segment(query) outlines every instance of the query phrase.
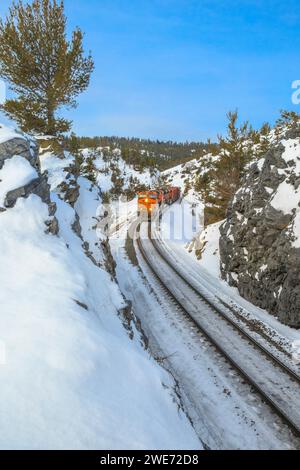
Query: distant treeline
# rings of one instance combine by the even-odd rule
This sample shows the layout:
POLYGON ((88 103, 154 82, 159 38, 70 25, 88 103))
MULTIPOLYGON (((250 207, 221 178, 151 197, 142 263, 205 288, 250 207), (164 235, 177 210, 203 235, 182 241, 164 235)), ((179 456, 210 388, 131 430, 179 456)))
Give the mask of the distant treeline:
POLYGON ((66 147, 76 139, 77 145, 81 148, 88 148, 109 147, 111 151, 118 149, 121 151, 122 157, 127 163, 144 167, 156 167, 161 170, 165 170, 177 165, 187 162, 195 158, 200 158, 203 154, 204 150, 211 151, 215 144, 200 142, 188 142, 180 143, 176 142, 134 138, 116 137, 115 136, 109 137, 78 137, 74 135, 66 139, 66 147))

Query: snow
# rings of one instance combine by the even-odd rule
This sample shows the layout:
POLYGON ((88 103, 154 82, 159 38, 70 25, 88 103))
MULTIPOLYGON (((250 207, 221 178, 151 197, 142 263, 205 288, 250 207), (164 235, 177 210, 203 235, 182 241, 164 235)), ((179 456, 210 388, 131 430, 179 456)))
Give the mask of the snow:
MULTIPOLYGON (((57 207, 56 217, 59 223, 59 236, 47 235, 45 222, 49 219, 48 206, 36 195, 18 199, 15 207, 0 214, 0 340, 1 345, 0 374, 1 385, 0 392, 0 426, 3 431, 0 437, 0 449, 200 449, 201 445, 189 421, 179 405, 172 377, 158 365, 143 346, 140 334, 132 323, 133 340, 129 337, 118 312, 126 305, 118 285, 105 270, 100 268, 87 256, 83 244, 87 242, 95 260, 101 264, 103 255, 96 238, 97 215, 102 202, 97 189, 84 178, 79 178, 80 194, 74 209, 60 198, 59 193, 51 192, 51 198, 57 207), (76 219, 76 210, 81 224, 82 238, 78 237, 71 228, 76 219)), ((37 175, 24 158, 14 157, 6 161, 1 173, 1 179, 5 173, 7 182, 14 169, 14 187, 37 175)), ((42 169, 48 171, 53 191, 63 181, 67 181, 65 168, 72 159, 61 160, 49 152, 42 156, 42 169)))
MULTIPOLYGON (((5 431, 0 437, 1 449, 201 449, 201 443, 179 403, 173 378, 157 363, 143 346, 140 334, 132 322, 132 341, 123 325, 118 311, 125 306, 123 294, 133 301, 136 312, 147 323, 146 328, 154 352, 159 353, 183 381, 184 387, 182 398, 192 418, 196 417, 195 426, 198 436, 204 432, 209 442, 219 448, 269 448, 289 447, 284 441, 279 441, 256 411, 249 404, 253 397, 240 396, 233 388, 231 398, 224 393, 232 384, 226 368, 212 357, 207 347, 188 326, 182 326, 175 311, 165 314, 163 303, 154 299, 143 282, 139 271, 129 263, 125 253, 126 232, 136 213, 136 201, 114 200, 109 217, 114 254, 118 262, 118 285, 102 267, 105 261, 101 243, 105 238, 102 217, 105 211, 99 189, 84 177, 78 178, 79 196, 73 208, 61 199, 58 186, 69 181, 68 169, 75 159, 66 152, 64 160, 55 155, 50 148, 41 156, 41 169, 48 172, 52 201, 56 203, 59 226, 59 237, 45 233, 48 207, 35 195, 17 201, 15 207, 0 214, 0 375, 1 379, 0 398, 1 406, 0 425, 5 431), (77 236, 72 229, 78 215, 82 237, 77 236), (253 416, 257 420, 254 427, 249 424, 253 416)), ((203 205, 194 191, 190 189, 181 202, 165 209, 161 223, 161 235, 170 252, 214 294, 225 300, 231 299, 286 338, 300 338, 298 333, 282 325, 274 318, 240 298, 237 292, 220 279, 219 254, 219 223, 203 230, 203 205)), ((6 161, 0 173, 0 204, 7 191, 27 183, 38 175, 24 158, 16 156, 6 161)), ((200 171, 205 172, 211 159, 220 157, 205 156, 205 163, 196 160, 168 171, 164 175, 175 185, 186 189, 184 171, 192 172, 189 181, 200 171)), ((131 178, 137 178, 140 184, 152 185, 158 175, 152 176, 147 169, 143 174, 124 162, 116 150, 116 157, 125 189, 129 187, 131 178)), ((113 188, 112 171, 107 166, 101 150, 94 163, 98 171, 97 182, 103 193, 113 188)), ((0 143, 16 135, 0 126, 0 143)), ((300 233, 299 212, 294 221, 294 231, 300 233)), ((275 194, 275 204, 281 204, 281 198, 275 194)), ((89 150, 84 150, 84 158, 90 155, 89 150)))
MULTIPOLYGON (((161 236, 165 244, 176 260, 180 260, 193 275, 200 277, 210 292, 214 292, 217 297, 222 299, 228 303, 236 305, 238 310, 245 312, 248 317, 255 321, 261 322, 263 328, 267 328, 277 339, 279 343, 285 343, 289 352, 292 342, 299 340, 299 332, 282 324, 273 316, 242 298, 236 289, 228 285, 225 281, 221 279, 220 266, 219 241, 220 236, 219 229, 221 223, 210 226, 205 230, 201 227, 196 235, 192 232, 180 227, 180 233, 188 232, 188 237, 179 237, 175 240, 171 236, 167 228, 170 220, 170 215, 165 213, 162 220, 161 229, 161 236), (187 242, 189 236, 191 241, 187 242)), ((295 248, 300 248, 300 226, 299 191, 285 180, 274 194, 271 204, 285 213, 295 212, 295 216, 291 225, 288 229, 292 231, 295 237, 293 244, 295 248)), ((287 178, 289 174, 300 177, 300 139, 281 141, 285 147, 283 157, 288 165, 283 175, 287 178)), ((168 171, 170 184, 177 184, 183 175, 184 166, 180 166, 168 171)), ((191 191, 192 201, 196 205, 200 220, 205 219, 201 214, 203 204, 197 195, 191 191)), ((207 171, 209 155, 204 155, 204 161, 193 162, 193 166, 199 167, 197 171, 207 171)), ((261 171, 265 162, 263 158, 256 163, 261 171)), ((239 218, 242 225, 247 224, 247 219, 240 214, 239 218)), ((265 269, 263 265, 261 273, 256 273, 257 280, 265 269)), ((245 257, 249 254, 244 251, 245 257)), ((192 169, 192 181, 194 176, 192 169)), ((263 209, 257 209, 259 213, 263 209)), ((255 227, 252 233, 256 233, 255 227)), ((215 159, 220 158, 216 155, 215 159)))
POLYGON ((36 171, 30 164, 26 159, 20 156, 15 156, 10 159, 5 160, 2 168, 0 171, 0 207, 4 205, 5 198, 7 193, 15 189, 26 185, 39 176, 36 171))
POLYGON ((291 244, 296 248, 300 248, 300 210, 299 206, 300 198, 300 192, 299 187, 293 185, 292 182, 297 181, 300 176, 300 139, 286 139, 281 141, 281 142, 285 149, 282 155, 283 160, 286 162, 287 167, 284 169, 277 169, 278 173, 285 178, 281 183, 270 202, 273 207, 278 210, 283 212, 285 214, 293 214, 294 216, 292 221, 288 228, 292 233, 294 237, 291 244))
POLYGON ((176 260, 186 267, 186 271, 196 278, 200 279, 204 287, 213 295, 230 305, 236 305, 238 312, 247 312, 247 318, 259 321, 271 331, 271 335, 273 339, 277 337, 279 343, 286 343, 288 350, 294 341, 300 340, 300 332, 281 323, 272 315, 270 315, 267 311, 255 306, 240 296, 237 289, 228 285, 227 282, 221 279, 219 245, 220 234, 219 229, 222 222, 207 227, 205 231, 199 233, 194 242, 187 245, 179 242, 175 243, 164 236, 163 232, 161 233, 163 241, 166 247, 176 260), (203 249, 200 260, 197 258, 196 247, 203 249), (195 243, 199 238, 203 242, 199 244, 195 243))
POLYGON ((269 193, 267 194, 271 194, 275 191, 274 190, 273 188, 265 187, 265 190, 269 193))
POLYGON ((219 229, 223 222, 219 222, 209 226, 201 233, 200 237, 200 241, 203 247, 203 251, 201 257, 199 261, 199 265, 205 267, 211 274, 217 278, 221 277, 220 276, 220 266, 219 243, 220 234, 219 229))
POLYGON ((300 172, 300 143, 299 139, 286 139, 288 140, 283 140, 282 143, 283 144, 285 148, 285 152, 283 153, 282 157, 288 165, 291 161, 295 166, 295 172, 299 174, 300 172))
POLYGON ((23 138, 22 135, 12 128, 10 127, 5 126, 2 124, 0 124, 0 144, 1 144, 10 140, 14 138, 23 138))
POLYGON ((126 163, 122 158, 120 149, 114 149, 113 151, 108 147, 104 148, 100 147, 94 151, 87 148, 82 150, 82 155, 85 161, 89 157, 93 156, 95 167, 98 171, 96 176, 97 184, 103 193, 110 192, 114 187, 113 179, 114 171, 111 165, 117 165, 120 174, 117 176, 123 180, 122 189, 125 190, 131 186, 132 181, 137 181, 141 185, 145 185, 146 187, 150 187, 154 185, 159 175, 157 171, 152 175, 149 169, 145 169, 142 171, 135 170, 134 166, 126 163), (105 160, 104 151, 108 152, 110 158, 110 162, 105 160))
POLYGON ((50 185, 52 190, 56 189, 61 183, 65 181, 67 174, 67 168, 74 163, 74 157, 66 152, 65 154, 65 158, 60 158, 54 154, 51 150, 44 152, 40 157, 40 162, 42 172, 48 171, 48 181, 50 185))
POLYGON ((274 196, 271 201, 271 205, 276 209, 286 214, 292 213, 297 206, 300 198, 299 192, 295 190, 294 186, 290 184, 285 181, 283 181, 279 186, 274 196))
POLYGON ((293 229, 295 236, 296 239, 295 240, 293 243, 293 246, 296 248, 300 248, 300 210, 296 215, 295 219, 294 220, 294 225, 293 229))
POLYGON ((103 263, 103 254, 100 248, 100 242, 104 237, 103 232, 96 230, 99 218, 98 216, 101 211, 102 203, 98 188, 85 178, 79 177, 77 182, 79 185, 79 197, 75 205, 75 209, 80 219, 81 231, 84 240, 88 243, 89 251, 93 256, 97 263, 103 263))
MULTIPOLYGON (((179 384, 181 397, 197 432, 203 442, 212 449, 269 449, 290 448, 291 444, 283 429, 277 433, 274 428, 274 415, 266 416, 266 412, 247 386, 240 384, 238 379, 234 379, 234 372, 222 362, 208 344, 174 306, 174 304, 167 301, 165 294, 151 274, 142 257, 138 255, 139 267, 134 266, 128 257, 128 248, 125 242, 128 228, 131 234, 135 222, 126 219, 124 206, 120 212, 120 218, 115 225, 119 228, 112 235, 111 242, 117 265, 118 281, 123 292, 133 303, 136 313, 141 320, 143 329, 147 335, 152 353, 159 357, 165 366, 176 378, 179 384)), ((192 254, 187 253, 184 240, 166 240, 166 244, 178 262, 190 270, 192 265, 195 270, 199 270, 199 263, 192 254)), ((219 280, 211 276, 213 286, 219 280)), ((204 268, 200 268, 200 275, 207 272, 204 268)), ((128 214, 132 211, 133 206, 131 202, 128 214)), ((167 221, 167 208, 163 220, 167 221)))
POLYGON ((260 160, 256 162, 257 168, 260 170, 258 171, 262 171, 265 161, 265 158, 261 158, 260 160))
MULTIPOLYGON (((185 191, 187 185, 193 186, 198 176, 202 176, 209 171, 212 166, 220 157, 209 154, 204 154, 201 158, 197 160, 195 159, 183 164, 177 166, 165 171, 161 173, 162 178, 169 184, 173 186, 180 187, 183 192, 185 191)), ((196 192, 194 195, 199 203, 199 196, 196 192)))
POLYGON ((190 191, 182 200, 182 203, 178 202, 174 204, 164 212, 161 223, 161 230, 163 237, 171 241, 176 244, 177 243, 186 245, 188 243, 199 233, 203 225, 203 206, 196 203, 190 191))

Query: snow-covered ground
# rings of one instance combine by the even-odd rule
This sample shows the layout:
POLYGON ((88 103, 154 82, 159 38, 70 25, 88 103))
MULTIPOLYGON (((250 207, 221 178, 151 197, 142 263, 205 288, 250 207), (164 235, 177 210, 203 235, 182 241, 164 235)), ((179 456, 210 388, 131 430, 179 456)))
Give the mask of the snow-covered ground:
MULTIPOLYGON (((119 229, 112 234, 111 243, 117 263, 117 273, 120 286, 125 295, 132 300, 136 315, 141 319, 143 328, 149 340, 149 344, 153 353, 176 378, 180 387, 180 393, 185 407, 193 421, 197 434, 208 447, 215 449, 287 449, 292 446, 289 433, 283 429, 279 430, 280 423, 269 409, 262 404, 260 399, 251 393, 251 390, 216 353, 206 340, 197 331, 168 300, 140 255, 137 260, 130 242, 126 241, 128 226, 133 222, 120 218, 119 229), (137 265, 137 261, 142 269, 142 273, 137 265)), ((183 262, 188 266, 193 257, 185 251, 185 238, 179 244, 181 248, 176 252, 177 260, 185 252, 187 257, 183 262)), ((164 220, 168 226, 170 216, 166 210, 164 220)), ((169 210, 176 211, 175 205, 169 210)), ((177 211, 181 207, 178 203, 177 211)))
MULTIPOLYGON (((209 153, 204 153, 200 159, 195 159, 183 164, 177 166, 165 171, 161 175, 167 183, 181 188, 182 191, 185 191, 187 187, 193 188, 194 185, 198 176, 202 176, 209 171, 215 162, 219 160, 219 155, 216 156, 209 153)), ((194 197, 199 203, 200 197, 194 192, 194 197)))
MULTIPOLYGON (((220 267, 219 242, 220 235, 219 228, 221 223, 214 224, 205 229, 202 227, 195 236, 193 222, 194 218, 189 218, 190 210, 187 215, 183 215, 186 211, 185 207, 178 204, 172 206, 171 210, 164 213, 161 223, 160 233, 171 254, 183 265, 190 274, 202 279, 202 281, 209 291, 229 304, 234 306, 249 320, 261 322, 262 329, 267 333, 290 353, 293 351, 293 345, 295 341, 300 341, 300 332, 294 329, 284 325, 266 311, 255 306, 240 296, 237 289, 230 286, 221 278, 220 267), (172 222, 177 221, 178 230, 170 233, 169 229, 170 219, 170 212, 173 214, 171 218, 172 222), (182 220, 186 220, 187 226, 182 227, 182 220), (188 233, 190 238, 186 239, 188 233), (175 232, 176 236, 172 236, 175 232)), ((198 205, 199 218, 203 221, 203 216, 201 219, 201 205, 198 205)))
MULTIPOLYGON (((136 215, 136 201, 114 200, 109 208, 102 204, 101 193, 113 189, 112 172, 100 154, 94 162, 98 170, 97 186, 82 176, 75 181, 70 169, 75 159, 66 152, 63 159, 52 152, 50 140, 41 157, 41 170, 48 173, 52 201, 57 205, 56 215, 59 225, 58 237, 47 233, 45 223, 49 218, 48 206, 34 193, 26 199, 20 198, 13 208, 0 212, 0 330, 1 424, 0 448, 9 449, 202 449, 201 441, 209 447, 219 449, 286 449, 293 446, 286 430, 281 431, 275 417, 216 353, 209 344, 166 299, 140 257, 136 258, 128 234, 136 215), (150 345, 150 352, 144 348, 141 334, 133 321, 130 334, 124 327, 120 310, 126 306, 124 295, 133 302, 134 313, 141 321, 150 345), (105 254, 102 247, 108 233, 117 265, 118 285, 105 269, 105 254), (64 200, 68 187, 77 195, 72 205, 64 200), (178 392, 193 427, 180 406, 178 392), (169 370, 180 384, 178 390, 172 377, 165 369, 169 370), (136 265, 138 261, 143 268, 144 277, 136 265)), ((299 332, 282 325, 273 317, 242 299, 235 290, 221 280, 219 269, 219 225, 213 225, 203 232, 203 204, 190 187, 182 201, 165 210, 161 222, 161 236, 166 247, 173 256, 213 294, 238 307, 263 325, 288 350, 293 341, 300 339, 299 332)), ((0 173, 0 208, 4 203, 7 192, 28 183, 39 174, 23 156, 15 155, 5 161, 0 173)), ((141 184, 152 185, 154 177, 147 171, 141 174, 118 159, 119 168, 125 190, 135 178, 141 184)), ((188 181, 183 174, 197 175, 197 161, 168 172, 170 182, 186 190, 188 181)), ((0 125, 0 144, 21 135, 0 125)))
MULTIPOLYGON (((42 163, 42 168, 48 170, 52 201, 57 205, 56 217, 59 223, 59 236, 46 233, 45 221, 49 219, 48 206, 37 196, 32 194, 26 199, 20 197, 14 207, 0 213, 0 325, 1 353, 0 424, 2 431, 0 438, 1 449, 199 449, 201 445, 189 421, 178 405, 174 382, 170 375, 157 364, 143 347, 140 334, 132 323, 133 340, 129 337, 118 312, 125 304, 118 286, 107 272, 85 254, 87 241, 94 260, 101 262, 103 255, 99 247, 97 259, 96 220, 94 210, 102 203, 97 192, 84 177, 79 180, 80 195, 74 208, 62 199, 58 185, 67 181, 68 161, 56 158, 49 150, 42 163), (81 239, 72 228, 78 215, 81 226, 81 239)), ((7 188, 11 188, 9 165, 14 165, 18 176, 16 184, 28 182, 28 161, 22 157, 7 160, 0 173, 0 192, 4 197, 7 188)), ((12 133, 2 131, 0 141, 10 140, 12 133)))
POLYGON ((4 143, 14 138, 20 138, 21 136, 21 134, 14 129, 10 127, 4 126, 4 125, 0 123, 0 144, 4 143))

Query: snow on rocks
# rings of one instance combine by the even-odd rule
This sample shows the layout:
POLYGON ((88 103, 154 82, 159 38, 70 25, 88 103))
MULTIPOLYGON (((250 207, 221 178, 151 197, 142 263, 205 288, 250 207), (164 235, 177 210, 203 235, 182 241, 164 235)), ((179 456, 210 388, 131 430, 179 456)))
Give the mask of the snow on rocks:
POLYGON ((42 140, 40 137, 39 141, 40 149, 39 157, 41 169, 43 173, 47 172, 47 176, 51 190, 59 194, 63 199, 74 207, 75 204, 79 196, 79 189, 74 172, 75 159, 70 153, 63 150, 62 146, 58 140, 50 139, 42 140))
POLYGON ((29 137, 16 131, 13 129, 0 124, 0 170, 4 164, 4 161, 14 155, 24 156, 34 167, 37 163, 37 146, 35 142, 29 137))
POLYGON ((117 315, 117 309, 123 302, 116 284, 112 283, 107 273, 95 267, 83 253, 80 241, 70 228, 74 215, 74 209, 57 198, 58 214, 61 226, 61 239, 44 234, 43 223, 48 214, 47 207, 37 196, 33 195, 26 199, 20 199, 14 208, 0 216, 0 292, 1 312, 0 319, 1 339, 6 355, 5 363, 0 367, 1 384, 0 396, 1 406, 0 420, 2 432, 0 439, 0 449, 56 449, 173 448, 197 447, 197 440, 187 420, 172 401, 172 381, 148 356, 138 343, 130 341, 117 315))
POLYGON ((242 187, 236 194, 234 199, 229 208, 227 220, 221 228, 220 248, 223 278, 227 280, 230 284, 238 288, 240 293, 247 299, 278 317, 283 323, 296 327, 300 327, 300 249, 300 226, 299 222, 300 212, 300 138, 294 132, 292 139, 290 130, 280 142, 274 145, 267 153, 264 159, 252 165, 243 183, 242 187), (244 258, 244 249, 249 253, 249 257, 244 258))
POLYGON ((203 157, 199 160, 194 159, 184 164, 179 165, 163 172, 161 176, 164 182, 173 186, 180 187, 183 193, 189 189, 192 188, 195 181, 196 176, 198 175, 201 170, 203 163, 203 157))
POLYGON ((10 159, 5 160, 3 168, 0 171, 0 207, 5 205, 5 200, 7 193, 11 191, 16 188, 19 188, 28 184, 33 180, 38 178, 37 172, 30 164, 26 159, 20 156, 15 156, 10 159))
POLYGON ((189 247, 189 251, 194 253, 196 257, 199 261, 199 264, 204 267, 214 276, 218 279, 220 276, 220 260, 219 249, 220 227, 223 222, 220 222, 210 225, 204 230, 196 237, 189 247))
POLYGON ((50 197, 49 186, 45 175, 41 175, 38 157, 37 145, 31 138, 16 132, 11 129, 4 126, 0 125, 0 207, 1 211, 14 207, 19 198, 27 198, 33 194, 38 195, 48 206, 48 213, 49 217, 45 223, 49 232, 56 234, 58 230, 57 221, 54 216, 55 212, 55 207, 51 202, 50 197))
POLYGON ((189 421, 181 409, 174 388, 174 381, 151 357, 142 345, 141 336, 132 323, 130 336, 122 323, 119 312, 127 306, 117 284, 102 265, 106 257, 105 252, 95 235, 97 222, 94 211, 101 202, 98 189, 84 178, 78 178, 78 197, 73 205, 66 201, 59 188, 62 182, 68 183, 69 174, 51 153, 42 162, 43 176, 32 167, 24 155, 16 157, 6 153, 2 170, 10 190, 10 171, 15 170, 17 185, 27 183, 34 175, 47 180, 47 170, 52 190, 48 195, 51 206, 35 193, 16 198, 14 205, 0 214, 0 338, 3 357, 0 367, 0 403, 1 449, 197 449, 202 447, 189 421), (55 237, 46 232, 45 226, 49 221, 49 207, 55 207, 59 228, 55 237), (73 230, 76 224, 80 227, 79 231, 73 230))

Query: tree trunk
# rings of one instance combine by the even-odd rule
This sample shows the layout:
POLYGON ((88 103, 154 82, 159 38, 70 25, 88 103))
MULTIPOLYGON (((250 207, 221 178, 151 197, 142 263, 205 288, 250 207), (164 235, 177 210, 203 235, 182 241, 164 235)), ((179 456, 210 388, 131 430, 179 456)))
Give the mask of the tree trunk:
POLYGON ((55 118, 53 106, 50 104, 48 104, 47 109, 47 129, 46 131, 48 135, 56 135, 55 122, 55 118))

